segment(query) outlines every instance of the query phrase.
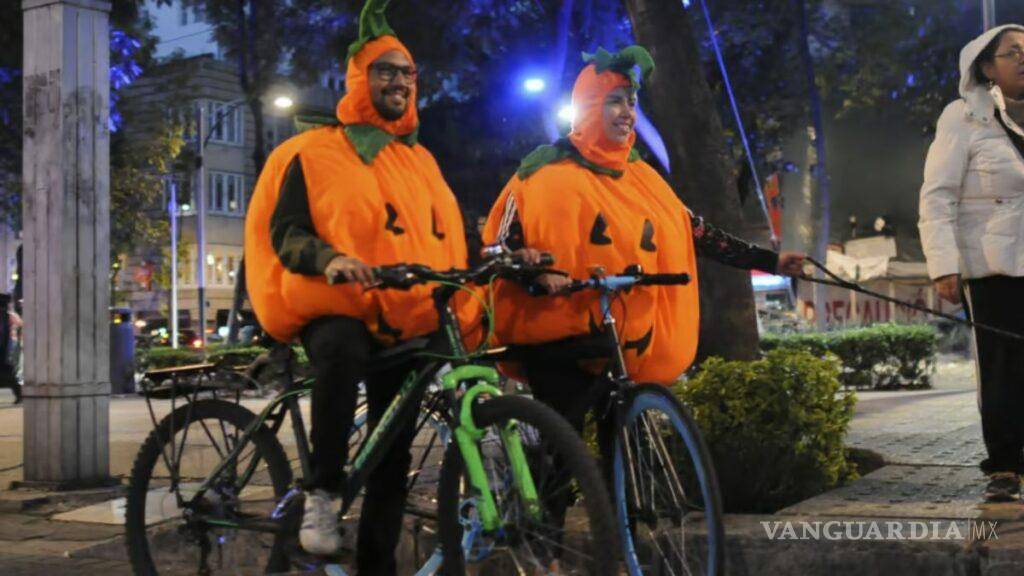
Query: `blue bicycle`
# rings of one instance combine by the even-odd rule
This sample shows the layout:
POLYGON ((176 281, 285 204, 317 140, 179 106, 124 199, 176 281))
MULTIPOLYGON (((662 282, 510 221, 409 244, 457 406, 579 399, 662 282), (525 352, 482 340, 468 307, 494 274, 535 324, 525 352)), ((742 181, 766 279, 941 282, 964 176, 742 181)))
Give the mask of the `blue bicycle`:
POLYGON ((638 286, 687 284, 690 280, 688 274, 645 274, 637 266, 620 275, 594 276, 587 280, 574 281, 566 291, 596 290, 600 296, 602 319, 594 338, 579 346, 580 341, 561 344, 570 348, 574 346, 586 356, 609 358, 608 367, 582 407, 609 418, 614 441, 609 472, 626 568, 631 576, 677 574, 716 576, 723 573, 724 543, 723 517, 720 491, 712 461, 699 429, 688 410, 668 388, 657 384, 636 383, 630 378, 625 366, 621 343, 611 311, 611 304, 619 293, 638 286))

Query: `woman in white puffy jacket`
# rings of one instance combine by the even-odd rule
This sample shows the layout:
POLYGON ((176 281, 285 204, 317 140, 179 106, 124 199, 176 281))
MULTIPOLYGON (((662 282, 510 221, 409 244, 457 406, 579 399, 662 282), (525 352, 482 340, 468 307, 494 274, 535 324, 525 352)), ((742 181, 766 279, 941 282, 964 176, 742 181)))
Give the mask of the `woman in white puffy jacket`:
MULTIPOLYGON (((1024 25, 1007 25, 991 29, 968 44, 960 53, 960 99, 948 105, 938 120, 935 139, 928 153, 920 196, 920 232, 929 272, 941 297, 957 304, 962 298, 974 320, 1024 334, 1024 129, 1024 25)), ((1024 342, 976 329, 975 333, 983 436, 989 457, 980 464, 989 477, 986 498, 994 501, 1019 499, 1021 474, 1024 470, 1024 342)))

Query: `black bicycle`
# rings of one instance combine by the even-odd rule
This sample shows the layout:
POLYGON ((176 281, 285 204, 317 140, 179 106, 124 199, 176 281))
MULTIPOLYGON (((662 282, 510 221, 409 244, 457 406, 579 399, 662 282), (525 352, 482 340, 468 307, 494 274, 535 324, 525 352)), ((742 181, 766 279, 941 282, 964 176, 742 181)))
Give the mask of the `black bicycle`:
MULTIPOLYGON (((418 265, 397 265, 374 269, 381 288, 403 289, 422 283, 436 283, 433 298, 441 329, 428 337, 414 339, 380 353, 373 366, 383 368, 415 359, 417 363, 379 423, 361 443, 347 473, 340 515, 349 511, 370 473, 393 443, 403 424, 425 413, 451 432, 440 473, 437 508, 437 529, 447 574, 521 574, 526 573, 617 574, 614 517, 599 471, 572 427, 551 409, 526 397, 501 395, 497 372, 484 362, 503 351, 464 350, 460 326, 449 303, 468 284, 487 284, 497 277, 514 278, 531 273, 530 267, 503 255, 471 270, 436 271, 418 265), (449 364, 454 368, 440 376, 441 389, 427 393, 439 372, 449 364), (568 513, 552 513, 560 504, 569 500, 568 513)), ((256 412, 245 406, 240 395, 201 378, 177 378, 183 370, 178 368, 168 384, 145 390, 152 415, 153 398, 170 398, 172 411, 158 423, 141 448, 132 470, 126 505, 127 548, 136 575, 276 572, 321 567, 332 573, 343 573, 339 559, 312 558, 297 547, 303 493, 277 435, 287 418, 290 422, 301 475, 311 476, 309 447, 298 399, 311 394, 307 386, 291 385, 256 412)), ((201 366, 184 369, 200 372, 213 369, 201 366)))

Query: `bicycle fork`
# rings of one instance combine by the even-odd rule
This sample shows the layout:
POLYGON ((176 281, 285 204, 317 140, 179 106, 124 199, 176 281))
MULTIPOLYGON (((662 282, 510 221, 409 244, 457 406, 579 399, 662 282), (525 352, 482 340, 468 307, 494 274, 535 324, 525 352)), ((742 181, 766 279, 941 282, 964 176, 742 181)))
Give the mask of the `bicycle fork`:
MULTIPOLYGON (((441 378, 443 389, 454 393, 462 381, 478 381, 468 389, 460 400, 458 421, 454 431, 454 436, 463 457, 470 483, 478 494, 477 509, 484 531, 491 532, 501 528, 501 521, 484 467, 479 444, 486 432, 475 425, 472 414, 472 408, 476 398, 482 394, 501 397, 501 391, 497 386, 500 377, 494 368, 472 365, 456 367, 441 378)), ((512 471, 514 486, 526 504, 528 513, 537 520, 541 517, 541 510, 537 491, 525 455, 517 423, 510 422, 499 431, 512 471)))

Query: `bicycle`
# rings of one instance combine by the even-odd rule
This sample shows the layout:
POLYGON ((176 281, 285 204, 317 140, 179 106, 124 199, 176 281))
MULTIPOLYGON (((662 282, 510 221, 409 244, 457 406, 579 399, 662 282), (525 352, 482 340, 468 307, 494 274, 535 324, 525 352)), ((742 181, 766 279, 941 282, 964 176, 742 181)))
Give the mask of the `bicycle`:
MULTIPOLYGON (((367 477, 393 443, 403 423, 417 416, 420 398, 441 367, 451 362, 453 369, 441 376, 441 390, 426 400, 425 411, 443 422, 452 435, 442 465, 440 486, 458 486, 458 490, 439 491, 437 517, 446 573, 546 571, 555 565, 566 574, 615 574, 618 568, 611 508, 600 473, 573 429, 551 409, 526 397, 501 395, 497 371, 479 363, 486 351, 465 351, 459 324, 448 302, 468 284, 482 284, 498 277, 516 277, 530 270, 510 257, 498 257, 472 270, 435 271, 415 264, 375 268, 380 287, 400 289, 423 283, 436 283, 432 298, 441 324, 437 333, 384 350, 372 364, 382 367, 417 359, 417 368, 412 370, 377 426, 368 434, 350 465, 342 493, 341 515, 350 509, 367 477), (547 516, 548 500, 569 493, 573 496, 574 530, 568 530, 547 516), (553 460, 565 463, 555 475, 553 460)), ((195 553, 200 574, 214 574, 210 561, 216 551, 217 573, 258 564, 268 572, 284 572, 295 564, 320 562, 303 554, 296 545, 303 496, 277 435, 287 415, 291 424, 302 477, 311 477, 309 448, 298 400, 310 394, 309 387, 291 386, 273 398, 258 414, 235 402, 220 398, 198 399, 201 393, 225 394, 195 378, 179 386, 175 377, 170 385, 146 392, 153 420, 151 398, 170 397, 172 412, 160 421, 143 444, 133 467, 126 505, 127 548, 136 575, 173 574, 175 565, 159 572, 152 553, 162 545, 173 546, 169 560, 180 557, 181 548, 195 553), (154 507, 172 508, 172 519, 147 529, 146 515, 156 516, 154 507), (187 445, 190 428, 202 441, 187 445), (176 408, 175 399, 184 397, 186 404, 176 408)), ((343 573, 338 558, 332 558, 322 567, 332 573, 343 573)))
MULTIPOLYGON (((588 280, 575 280, 566 289, 567 293, 596 289, 599 295, 602 320, 592 339, 576 339, 562 344, 562 354, 611 360, 581 408, 611 417, 614 440, 610 465, 611 485, 626 568, 631 576, 646 574, 701 574, 716 576, 724 572, 724 535, 721 497, 714 466, 700 431, 689 411, 669 389, 659 384, 638 384, 629 377, 623 357, 623 348, 611 310, 612 302, 619 293, 639 286, 687 284, 690 280, 688 274, 645 274, 637 265, 618 275, 593 274, 588 280)), ((541 295, 540 287, 530 286, 530 293, 541 295)))

